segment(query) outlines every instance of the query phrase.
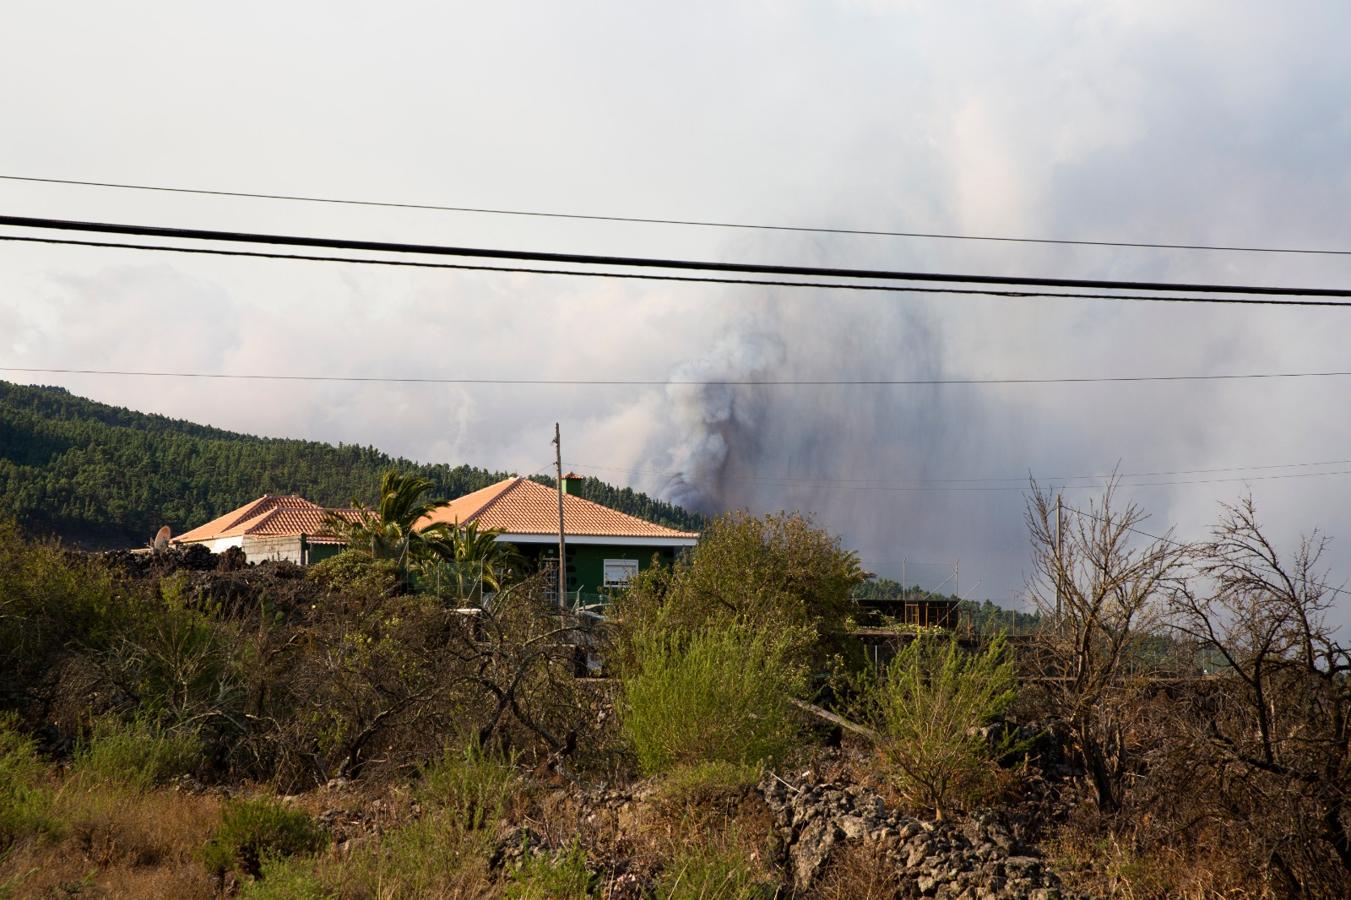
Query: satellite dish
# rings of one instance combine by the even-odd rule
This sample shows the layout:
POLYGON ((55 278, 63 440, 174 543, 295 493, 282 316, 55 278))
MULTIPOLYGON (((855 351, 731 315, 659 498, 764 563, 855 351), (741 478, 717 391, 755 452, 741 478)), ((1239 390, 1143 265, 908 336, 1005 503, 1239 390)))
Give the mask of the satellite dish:
POLYGON ((152 546, 155 551, 163 551, 168 545, 171 535, 171 530, 169 526, 163 525, 158 531, 154 539, 152 546))

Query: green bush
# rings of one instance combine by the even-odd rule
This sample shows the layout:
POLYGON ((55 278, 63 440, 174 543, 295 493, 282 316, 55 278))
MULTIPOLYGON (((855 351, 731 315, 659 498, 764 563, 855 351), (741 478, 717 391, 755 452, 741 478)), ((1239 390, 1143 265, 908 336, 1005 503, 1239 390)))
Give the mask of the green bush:
POLYGON ((302 811, 289 809, 275 802, 261 799, 230 802, 222 813, 222 822, 204 848, 204 860, 208 870, 219 877, 232 869, 257 878, 262 872, 263 859, 316 852, 327 844, 327 835, 310 816, 302 811))
POLYGON ((109 649, 130 619, 126 590, 118 584, 111 571, 96 558, 67 551, 53 541, 27 541, 14 521, 0 518, 0 703, 11 704, 32 696, 36 686, 44 682, 72 645, 96 651, 109 649))
POLYGON ((139 790, 144 791, 178 776, 196 771, 202 763, 202 744, 196 732, 184 729, 174 730, 166 729, 146 719, 124 722, 111 715, 96 720, 89 736, 77 746, 72 765, 73 773, 122 783, 139 790))
POLYGON ((373 558, 369 552, 356 549, 347 549, 306 569, 306 578, 321 585, 325 590, 336 592, 348 592, 366 596, 383 596, 393 592, 400 581, 398 566, 394 560, 373 558))
POLYGON ((913 803, 934 811, 940 818, 954 803, 983 801, 992 789, 997 759, 1015 748, 1011 737, 992 745, 979 729, 1000 715, 1016 697, 1016 675, 1002 633, 976 653, 963 650, 953 638, 918 637, 898 653, 879 680, 864 693, 865 710, 883 736, 880 747, 898 789, 913 803))
POLYGON ((446 747, 439 759, 425 769, 419 795, 423 802, 444 810, 450 821, 465 831, 479 830, 493 824, 502 817, 508 800, 518 783, 514 757, 503 759, 486 752, 474 743, 462 748, 446 747))
POLYGON ((703 533, 699 544, 670 571, 648 570, 630 585, 619 602, 621 624, 617 663, 627 664, 630 651, 624 630, 663 618, 669 627, 685 632, 732 621, 753 630, 775 632, 794 645, 794 656, 820 668, 833 655, 862 656, 857 643, 845 637, 856 608, 851 593, 867 579, 856 554, 843 549, 838 540, 801 515, 784 513, 756 517, 739 511, 718 518, 703 533))
POLYGON ((11 717, 0 715, 0 851, 18 840, 34 834, 56 832, 57 824, 49 815, 51 796, 42 784, 44 768, 32 740, 18 731, 11 717))
POLYGON ((505 895, 514 900, 585 900, 595 895, 597 877, 588 869, 586 855, 579 844, 574 843, 567 851, 559 855, 543 853, 529 854, 513 872, 505 895))
POLYGON ((634 634, 635 673, 624 680, 623 728, 645 773, 665 772, 678 765, 705 762, 724 762, 742 766, 773 762, 789 749, 798 731, 790 699, 802 691, 803 679, 799 668, 789 660, 790 645, 778 635, 732 625, 708 626, 686 633, 668 631, 659 624, 634 634))
POLYGON ((744 854, 734 849, 722 849, 706 844, 692 846, 679 855, 668 865, 659 878, 655 887, 655 895, 658 900, 751 900, 777 897, 776 889, 763 881, 744 854))

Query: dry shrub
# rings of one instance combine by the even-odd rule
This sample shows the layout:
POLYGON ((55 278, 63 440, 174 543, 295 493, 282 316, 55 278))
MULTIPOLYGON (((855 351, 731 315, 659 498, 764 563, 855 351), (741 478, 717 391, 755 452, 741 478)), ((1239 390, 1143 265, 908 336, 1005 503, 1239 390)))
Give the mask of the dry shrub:
POLYGON ((1090 804, 1079 805, 1044 848, 1068 892, 1088 896, 1117 896, 1127 898, 1194 898, 1198 900, 1221 897, 1259 898, 1281 896, 1255 872, 1252 860, 1245 855, 1245 847, 1229 841, 1230 832, 1216 822, 1186 824, 1156 819, 1137 809, 1126 808, 1119 816, 1107 816, 1090 804))
POLYGON ((818 889, 821 900, 898 900, 905 895, 899 885, 895 862, 888 859, 881 843, 850 843, 833 853, 818 889))

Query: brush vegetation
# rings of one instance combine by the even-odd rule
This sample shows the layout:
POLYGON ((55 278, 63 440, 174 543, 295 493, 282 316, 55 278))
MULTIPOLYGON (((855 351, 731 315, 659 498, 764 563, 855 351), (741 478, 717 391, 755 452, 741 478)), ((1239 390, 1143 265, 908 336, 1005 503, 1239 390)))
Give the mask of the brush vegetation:
MULTIPOLYGON (((1351 885, 1351 662, 1333 627, 1317 537, 1284 552, 1266 540, 1250 502, 1226 508, 1206 542, 1151 541, 1136 534, 1140 512, 1108 497, 1076 528, 1057 536, 1045 496, 1028 508, 1044 623, 1030 635, 957 644, 941 636, 895 636, 894 657, 873 671, 848 647, 858 560, 802 517, 732 515, 712 525, 705 543, 670 570, 644 572, 601 625, 560 615, 541 578, 512 580, 488 602, 430 590, 409 560, 383 559, 379 541, 307 570, 284 564, 202 570, 172 550, 136 562, 75 552, 0 522, 0 897, 728 897, 794 897, 797 870, 762 789, 772 783, 806 805, 820 780, 852 785, 906 814, 956 820, 964 828, 1007 821, 1017 854, 1042 854, 1073 892, 1093 896, 1346 896, 1351 885), (578 647, 602 654, 615 678, 578 678, 578 647), (804 701, 867 727, 834 732, 793 701, 804 701)), ((798 897, 894 896, 907 874, 878 841, 848 838, 821 862, 820 878, 798 897)))

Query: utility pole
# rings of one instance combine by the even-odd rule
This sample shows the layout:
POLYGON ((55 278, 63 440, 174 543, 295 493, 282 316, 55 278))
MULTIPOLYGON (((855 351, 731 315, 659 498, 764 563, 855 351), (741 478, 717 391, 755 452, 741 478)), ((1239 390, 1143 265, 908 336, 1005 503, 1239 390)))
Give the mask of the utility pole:
POLYGON ((1064 567, 1063 556, 1063 509, 1062 494, 1058 492, 1056 499, 1056 539, 1055 559, 1056 571, 1055 575, 1056 581, 1055 618, 1058 625, 1062 615, 1063 571, 1064 567))
POLYGON ((558 603, 561 609, 566 606, 567 586, 564 520, 563 475, 561 465, 561 441, 559 425, 556 421, 553 442, 556 449, 556 481, 558 505, 558 603))
POLYGON ((907 563, 907 558, 903 556, 901 569, 902 603, 902 616, 904 616, 905 603, 908 599, 907 563))

